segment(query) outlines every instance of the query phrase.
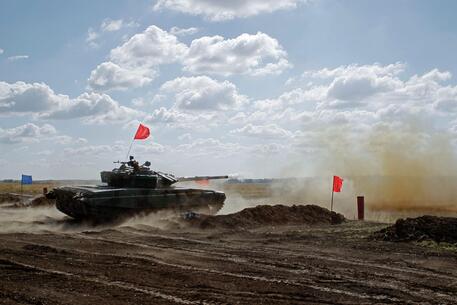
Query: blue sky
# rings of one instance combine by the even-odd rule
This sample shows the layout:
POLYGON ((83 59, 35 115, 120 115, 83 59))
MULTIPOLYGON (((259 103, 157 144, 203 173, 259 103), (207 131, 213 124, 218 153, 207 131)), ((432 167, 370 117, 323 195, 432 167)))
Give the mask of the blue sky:
MULTIPOLYGON (((383 157, 386 150, 419 153, 418 160, 436 154, 436 134, 445 135, 446 140, 439 139, 440 151, 454 150, 457 102, 456 80, 457 22, 453 16, 457 8, 456 1, 336 1, 317 0, 249 1, 160 0, 156 1, 8 1, 0 2, 0 150, 1 178, 14 178, 25 172, 40 178, 96 178, 100 170, 112 167, 111 161, 123 158, 139 121, 151 127, 152 138, 135 143, 133 153, 140 159, 149 159, 156 168, 180 174, 240 174, 246 176, 320 175, 336 171, 354 172, 353 155, 367 161, 358 174, 385 173, 383 157), (327 159, 336 152, 342 157, 338 163, 327 159), (373 137, 384 142, 373 144, 373 137), (407 143, 408 149, 397 149, 407 143)), ((439 163, 431 166, 441 174, 453 167, 439 163)))

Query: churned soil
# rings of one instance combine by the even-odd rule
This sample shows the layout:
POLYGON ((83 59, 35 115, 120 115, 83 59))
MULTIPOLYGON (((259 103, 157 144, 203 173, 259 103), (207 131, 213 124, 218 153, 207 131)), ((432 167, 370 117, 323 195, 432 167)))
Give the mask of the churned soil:
POLYGON ((0 304, 107 304, 320 304, 454 304, 457 299, 457 252, 441 247, 430 248, 413 243, 394 243, 370 238, 373 233, 385 228, 387 224, 342 220, 341 216, 315 206, 277 206, 248 209, 231 215, 190 219, 198 224, 194 226, 159 227, 154 217, 136 218, 122 224, 97 226, 75 223, 51 206, 40 206, 35 208, 0 210, 0 215, 8 215, 0 220, 0 304), (213 226, 211 230, 200 228, 204 221, 213 226))
POLYGON ((279 205, 260 205, 252 208, 248 208, 236 213, 226 215, 206 216, 204 215, 191 221, 193 226, 197 226, 203 229, 226 228, 232 229, 241 228, 252 228, 261 226, 290 225, 330 225, 339 224, 345 221, 344 216, 334 212, 330 212, 329 210, 316 205, 295 205, 291 206, 279 205))
POLYGON ((50 206, 54 206, 55 204, 55 200, 49 199, 42 195, 39 195, 34 197, 20 200, 10 201, 6 201, 4 207, 13 208, 18 208, 18 209, 22 208, 39 207, 50 206))
POLYGON ((53 205, 55 204, 55 200, 49 199, 42 195, 41 195, 32 199, 27 205, 31 207, 48 206, 53 205))
POLYGON ((19 202, 21 201, 21 197, 19 194, 5 193, 0 193, 0 204, 7 203, 14 203, 19 202))
POLYGON ((0 193, 0 205, 3 205, 4 207, 15 208, 32 207, 47 206, 51 206, 55 204, 54 200, 47 199, 44 195, 39 195, 34 197, 29 195, 30 196, 22 196, 18 194, 6 193, 0 193))
POLYGON ((437 242, 457 243, 457 218, 447 217, 426 216, 420 216, 422 217, 402 219, 397 220, 396 223, 373 234, 374 238, 386 241, 418 241, 429 240, 437 242))

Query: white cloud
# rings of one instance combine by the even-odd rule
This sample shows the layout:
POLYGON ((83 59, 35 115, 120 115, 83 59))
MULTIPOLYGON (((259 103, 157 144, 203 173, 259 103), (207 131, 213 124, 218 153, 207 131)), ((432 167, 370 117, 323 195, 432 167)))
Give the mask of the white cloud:
POLYGON ((168 109, 164 107, 159 107, 161 108, 156 109, 149 115, 145 117, 144 122, 152 124, 165 124, 170 127, 178 128, 203 130, 211 127, 214 123, 215 119, 217 115, 213 113, 190 113, 182 112, 174 108, 168 109))
POLYGON ((57 107, 62 103, 68 102, 69 98, 68 96, 55 94, 53 90, 50 87, 43 83, 33 83, 33 84, 22 82, 11 83, 0 82, 0 113, 27 113, 48 111, 49 110, 57 107))
POLYGON ((64 150, 64 154, 67 155, 73 156, 90 155, 95 155, 106 154, 112 152, 113 152, 113 147, 109 145, 90 145, 88 146, 82 146, 74 148, 65 148, 64 150))
POLYGON ((178 61, 184 56, 187 51, 187 46, 179 42, 176 37, 155 26, 150 26, 143 32, 135 35, 122 45, 111 50, 110 55, 110 61, 102 63, 93 70, 88 80, 89 87, 96 90, 123 90, 134 87, 140 87, 151 82, 158 74, 158 66, 162 64, 172 63, 178 61))
POLYGON ((219 139, 211 138, 199 138, 190 143, 182 144, 175 147, 175 152, 189 154, 193 156, 205 156, 210 155, 213 157, 219 157, 226 158, 227 156, 241 152, 244 148, 240 144, 236 143, 221 141, 219 139))
POLYGON ((321 93, 325 93, 330 99, 340 100, 332 103, 335 107, 340 107, 357 106, 359 102, 379 93, 393 91, 397 88, 402 86, 402 82, 397 76, 405 70, 405 64, 399 62, 383 66, 376 63, 372 65, 357 65, 357 64, 341 66, 333 69, 323 68, 325 69, 305 71, 299 78, 291 78, 286 83, 287 86, 299 84, 305 82, 307 87, 317 89, 318 87, 312 82, 316 79, 319 83, 326 82, 330 82, 325 85, 320 87, 321 93))
POLYGON ((187 121, 192 118, 193 120, 193 116, 189 116, 176 110, 172 109, 168 109, 164 107, 160 107, 160 108, 154 110, 151 115, 147 116, 145 120, 146 122, 157 123, 173 123, 183 121, 187 121))
POLYGON ((334 80, 328 89, 328 97, 340 100, 355 102, 371 96, 378 93, 393 90, 400 83, 389 77, 378 77, 375 75, 366 76, 360 75, 348 75, 346 76, 340 76, 334 80))
POLYGON ((357 65, 345 66, 337 68, 333 70, 327 70, 317 71, 315 75, 327 78, 335 77, 334 78, 328 89, 328 97, 348 101, 359 101, 375 94, 388 91, 392 91, 401 86, 402 82, 396 77, 399 73, 403 72, 405 67, 404 64, 397 63, 385 66, 380 66, 379 64, 359 66, 357 65))
POLYGON ((45 84, 41 83, 35 83, 31 84, 22 82, 17 82, 12 84, 4 82, 0 82, 0 114, 33 114, 36 118, 53 119, 60 119, 83 118, 88 122, 101 123, 120 121, 128 121, 143 114, 135 110, 121 105, 106 94, 90 93, 84 93, 76 98, 71 99, 66 95, 57 94, 45 84))
POLYGON ((457 86, 447 84, 451 76, 449 72, 434 70, 404 79, 401 74, 405 66, 399 63, 383 66, 378 64, 361 66, 355 65, 305 72, 306 77, 320 79, 316 84, 308 83, 302 87, 287 91, 276 98, 253 101, 250 107, 242 109, 228 119, 228 123, 243 126, 236 129, 231 133, 255 136, 266 139, 262 133, 268 133, 268 129, 258 127, 273 124, 281 124, 282 128, 291 133, 295 147, 309 151, 322 144, 322 137, 328 137, 327 129, 344 130, 344 133, 359 139, 373 129, 383 125, 393 130, 401 131, 410 128, 421 129, 425 134, 436 129, 442 130, 448 128, 453 121, 457 121, 457 86), (303 137, 290 130, 305 130, 309 132, 303 137))
POLYGON ((170 29, 170 33, 173 35, 178 36, 187 36, 197 34, 195 33, 199 32, 199 29, 195 27, 185 28, 173 27, 170 29))
POLYGON ((170 34, 156 26, 152 25, 143 32, 135 35, 122 45, 110 51, 110 60, 121 66, 132 67, 148 67, 150 68, 162 64, 175 62, 181 59, 187 52, 187 46, 179 42, 175 36, 170 34))
POLYGON ((420 135, 422 143, 433 139, 433 133, 457 130, 454 126, 457 121, 457 86, 446 83, 453 77, 449 72, 434 69, 421 75, 414 75, 410 77, 402 77, 405 66, 399 63, 383 66, 378 64, 361 66, 355 65, 306 72, 306 77, 320 79, 316 84, 311 83, 285 92, 276 98, 254 101, 227 118, 227 123, 237 126, 229 133, 233 135, 242 135, 251 137, 254 145, 258 141, 263 144, 268 143, 286 144, 282 149, 288 152, 318 152, 332 136, 337 137, 343 135, 344 140, 335 142, 335 146, 366 141, 372 131, 385 129, 389 132, 400 133, 404 138, 420 135), (276 143, 280 140, 288 141, 284 143, 276 143))
POLYGON ((171 95, 175 102, 176 107, 183 110, 190 110, 209 111, 233 109, 237 108, 247 101, 247 97, 243 96, 238 93, 235 85, 227 81, 219 82, 206 76, 198 76, 196 77, 180 77, 165 83, 160 88, 161 92, 171 95))
POLYGON ((251 152, 257 154, 260 152, 261 153, 267 155, 278 154, 282 152, 286 151, 286 146, 281 144, 275 143, 267 143, 269 144, 264 144, 256 145, 254 146, 251 152))
POLYGON ((232 134, 241 134, 247 136, 262 138, 283 138, 283 139, 292 137, 293 133, 280 127, 276 124, 257 125, 247 124, 246 126, 231 131, 232 134))
POLYGON ((452 75, 450 72, 446 71, 442 72, 437 69, 434 69, 432 70, 420 77, 422 80, 432 82, 441 82, 449 80, 452 76, 452 75))
POLYGON ((0 50, 0 55, 4 53, 4 51, 1 47, 0 50))
MULTIPOLYGON (((115 153, 124 152, 126 148, 125 144, 115 144, 111 145, 84 145, 77 147, 73 147, 65 148, 63 152, 65 155, 76 156, 99 156, 97 157, 106 156, 111 156, 115 153)), ((139 144, 141 143, 135 145, 135 152, 143 154, 148 153, 152 153, 156 154, 165 152, 166 148, 162 145, 155 142, 145 144, 139 144)))
POLYGON ((292 9, 297 7, 299 3, 306 1, 301 0, 252 0, 246 1, 234 0, 230 1, 218 0, 213 1, 201 0, 158 0, 154 6, 155 10, 167 9, 193 15, 200 15, 212 21, 219 21, 228 20, 236 18, 243 18, 256 15, 263 13, 268 13, 284 9, 292 9))
POLYGON ((221 36, 203 37, 191 41, 190 47, 180 42, 174 34, 189 34, 197 30, 193 28, 186 29, 172 28, 171 34, 153 25, 142 32, 133 36, 123 44, 111 50, 108 61, 97 66, 91 73, 88 82, 90 88, 101 91, 118 90, 140 87, 150 83, 158 74, 160 65, 178 63, 183 64, 183 70, 196 74, 216 74, 226 76, 237 74, 244 74, 257 76, 271 74, 279 74, 291 66, 287 59, 287 54, 277 40, 263 33, 252 35, 246 33, 232 39, 225 39, 221 36))
POLYGON ((112 62, 104 62, 96 67, 91 73, 88 81, 90 88, 98 91, 121 90, 125 90, 131 88, 141 87, 151 82, 156 77, 156 73, 157 72, 139 68, 135 69, 123 68, 112 62))
POLYGON ((67 103, 59 105, 60 107, 51 111, 41 115, 42 118, 59 119, 85 118, 87 122, 92 123, 121 122, 129 121, 141 115, 139 111, 123 106, 119 105, 119 103, 113 100, 109 95, 96 93, 84 93, 67 103))
POLYGON ((55 135, 57 132, 55 128, 52 125, 46 124, 39 126, 32 123, 28 123, 23 125, 9 129, 4 129, 0 128, 0 142, 3 143, 9 144, 27 142, 38 142, 41 138, 55 135))
POLYGON ((80 137, 78 138, 73 142, 77 145, 81 145, 89 143, 88 142, 88 140, 84 138, 80 137))
POLYGON ((259 32, 254 35, 245 33, 233 39, 225 39, 221 36, 203 37, 193 40, 189 48, 189 52, 183 61, 185 71, 201 74, 203 73, 216 74, 227 76, 234 74, 246 74, 255 75, 278 74, 291 66, 287 60, 287 54, 277 40, 263 33, 259 32))
POLYGON ((103 20, 100 26, 98 31, 93 29, 94 28, 89 28, 88 31, 86 41, 90 47, 96 48, 100 45, 98 41, 104 33, 111 32, 116 32, 126 28, 136 27, 140 25, 134 21, 126 22, 122 19, 113 20, 113 19, 108 18, 103 20))
POLYGON ((90 47, 94 48, 98 47, 97 39, 98 39, 100 35, 95 31, 91 28, 89 28, 87 34, 86 42, 88 43, 90 47))
POLYGON ((454 98, 444 99, 439 99, 435 101, 433 105, 436 110, 446 113, 455 113, 457 110, 457 96, 452 97, 454 98))
POLYGON ((33 153, 33 154, 38 156, 45 157, 52 155, 55 152, 51 150, 44 150, 42 151, 41 151, 33 153))
POLYGON ((108 18, 103 21, 100 27, 100 29, 104 32, 111 32, 120 30, 123 26, 124 25, 124 21, 122 19, 114 20, 108 18))
POLYGON ((17 56, 12 56, 8 57, 8 60, 11 61, 16 61, 26 59, 30 58, 29 57, 28 55, 15 55, 17 56))
POLYGON ((436 103, 440 103, 442 101, 446 101, 457 100, 457 86, 446 86, 444 87, 438 88, 436 94, 436 103))
POLYGON ((254 102, 255 109, 260 110, 267 111, 271 113, 279 109, 283 109, 289 105, 302 104, 308 104, 311 106, 326 97, 327 92, 327 88, 320 86, 315 87, 306 89, 301 88, 297 88, 283 93, 277 98, 272 99, 258 100, 254 102))
MULTIPOLYGON (((344 110, 358 108, 367 108, 373 110, 386 107, 390 104, 408 103, 410 107, 423 106, 425 102, 429 104, 435 101, 438 93, 442 92, 441 96, 444 100, 449 97, 443 93, 444 86, 440 83, 446 81, 451 77, 450 73, 433 70, 421 76, 415 75, 403 81, 399 75, 405 70, 405 65, 401 63, 396 63, 383 66, 379 64, 367 65, 355 65, 341 66, 334 69, 325 68, 320 70, 307 71, 302 75, 302 79, 318 79, 318 85, 309 82, 304 88, 298 88, 301 92, 299 96, 305 95, 314 100, 318 109, 339 109, 344 110)), ((275 105, 287 105, 287 99, 274 99, 268 102, 275 105)))
POLYGON ((399 74, 403 72, 406 67, 404 63, 396 62, 398 63, 391 64, 384 66, 377 63, 370 65, 358 65, 356 64, 339 66, 339 67, 332 69, 325 68, 318 70, 313 70, 305 71, 302 75, 302 77, 320 78, 324 79, 335 78, 343 76, 345 77, 355 75, 375 75, 380 77, 387 76, 394 76, 399 74))
POLYGON ((163 153, 170 150, 170 149, 158 143, 154 142, 146 144, 139 144, 135 145, 135 153, 144 154, 158 154, 163 153))
POLYGON ((178 140, 183 141, 188 141, 192 140, 192 135, 189 133, 185 133, 183 134, 179 136, 178 135, 178 140))
POLYGON ((65 145, 71 144, 78 141, 79 140, 76 140, 70 136, 64 135, 58 135, 60 136, 56 136, 53 138, 53 142, 60 144, 65 145))
POLYGON ((131 104, 136 107, 145 107, 147 104, 146 100, 143 97, 140 97, 132 99, 131 104))

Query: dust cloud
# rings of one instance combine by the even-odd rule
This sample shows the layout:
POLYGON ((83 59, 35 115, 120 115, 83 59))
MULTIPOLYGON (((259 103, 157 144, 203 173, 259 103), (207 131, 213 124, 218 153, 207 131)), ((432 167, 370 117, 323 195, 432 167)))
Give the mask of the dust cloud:
MULTIPOLYGON (((302 202, 319 204, 328 207, 330 203, 332 176, 337 175, 344 178, 343 192, 334 194, 335 211, 343 213, 348 218, 355 218, 356 196, 365 196, 365 200, 368 218, 375 220, 392 221, 399 217, 428 214, 439 215, 457 215, 457 161, 453 141, 453 135, 443 131, 435 131, 430 126, 418 124, 414 122, 407 122, 400 126, 379 125, 367 130, 352 130, 348 128, 329 128, 320 132, 313 145, 320 148, 314 156, 312 177, 305 184, 302 180, 295 184, 285 184, 277 187, 277 191, 286 194, 288 198, 300 197, 302 202)), ((299 162, 295 161, 292 167, 296 170, 299 162)))
POLYGON ((66 226, 64 222, 64 215, 58 211, 53 207, 48 206, 44 207, 35 207, 13 208, 2 205, 0 212, 0 233, 32 233, 49 231, 64 230, 66 226))
POLYGON ((47 233, 45 232, 73 233, 89 231, 101 231, 111 227, 109 224, 97 224, 87 221, 77 221, 67 216, 61 212, 52 204, 48 204, 41 206, 36 206, 30 205, 30 202, 13 203, 9 202, 2 202, 0 205, 0 233, 47 233))
POLYGON ((180 228, 181 224, 180 219, 183 217, 179 214, 174 213, 176 212, 166 210, 162 210, 151 213, 143 214, 139 214, 135 216, 130 217, 126 219, 120 224, 119 223, 119 228, 132 228, 142 230, 159 229, 163 230, 173 228, 180 228))
POLYGON ((83 221, 73 219, 58 211, 53 202, 48 202, 44 205, 35 205, 32 203, 40 203, 41 196, 20 202, 12 202, 4 201, 0 202, 0 233, 44 233, 48 232, 57 233, 71 233, 100 232, 115 227, 121 229, 125 228, 144 229, 149 230, 174 228, 180 225, 178 215, 170 211, 165 210, 147 214, 140 214, 127 218, 105 223, 97 223, 89 220, 83 221))

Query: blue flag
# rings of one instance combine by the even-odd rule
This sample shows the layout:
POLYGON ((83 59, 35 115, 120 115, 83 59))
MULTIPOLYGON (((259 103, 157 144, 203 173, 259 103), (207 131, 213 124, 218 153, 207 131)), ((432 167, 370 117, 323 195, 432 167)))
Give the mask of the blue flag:
POLYGON ((22 175, 21 184, 32 184, 32 176, 26 175, 22 175))

